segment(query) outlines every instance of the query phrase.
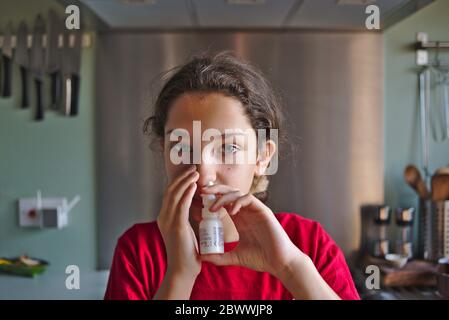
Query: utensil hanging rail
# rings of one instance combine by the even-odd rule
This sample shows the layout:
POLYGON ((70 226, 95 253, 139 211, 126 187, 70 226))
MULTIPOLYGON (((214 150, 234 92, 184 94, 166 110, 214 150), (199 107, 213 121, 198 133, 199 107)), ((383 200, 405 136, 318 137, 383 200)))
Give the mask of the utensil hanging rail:
POLYGON ((416 43, 417 50, 418 49, 449 49, 449 41, 432 41, 424 42, 420 41, 416 43))
MULTIPOLYGON (((93 38, 92 34, 88 33, 84 33, 81 38, 81 44, 82 48, 87 48, 91 47, 93 42, 93 38)), ((58 46, 59 48, 63 48, 64 38, 63 40, 64 35, 60 34, 58 38, 58 46)), ((69 47, 73 47, 75 42, 75 39, 74 34, 70 34, 69 37, 69 47)), ((30 33, 27 38, 27 44, 28 48, 31 48, 33 39, 33 37, 30 33)), ((11 43, 13 48, 15 48, 17 43, 17 37, 18 36, 14 35, 11 38, 11 43)), ((47 35, 44 35, 42 40, 42 44, 45 49, 47 46, 47 35)), ((3 44, 3 36, 0 36, 0 48, 2 48, 3 44)))

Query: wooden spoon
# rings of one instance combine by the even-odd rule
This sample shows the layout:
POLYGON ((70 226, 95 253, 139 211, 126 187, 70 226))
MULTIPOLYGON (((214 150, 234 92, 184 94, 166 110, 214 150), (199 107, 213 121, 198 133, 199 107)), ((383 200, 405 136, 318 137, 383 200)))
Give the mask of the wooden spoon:
POLYGON ((420 198, 424 199, 429 198, 429 193, 428 191, 425 183, 421 176, 421 175, 417 167, 413 165, 409 165, 405 168, 404 173, 404 177, 406 182, 416 191, 420 198))
POLYGON ((431 197, 433 201, 448 200, 449 200, 449 174, 437 174, 433 176, 432 177, 431 183, 432 187, 432 192, 431 197))
POLYGON ((447 167, 442 167, 438 169, 437 169, 435 174, 449 174, 449 166, 445 166, 447 167))

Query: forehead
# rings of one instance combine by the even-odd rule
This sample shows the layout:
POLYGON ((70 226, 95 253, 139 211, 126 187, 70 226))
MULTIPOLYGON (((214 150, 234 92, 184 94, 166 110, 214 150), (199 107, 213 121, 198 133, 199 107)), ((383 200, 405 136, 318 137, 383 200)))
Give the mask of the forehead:
POLYGON ((253 128, 248 118, 244 113, 244 109, 241 103, 238 99, 219 93, 188 93, 181 96, 175 100, 170 108, 165 128, 165 132, 178 128, 182 128, 191 131, 193 126, 193 121, 201 121, 201 126, 202 130, 214 128, 224 132, 225 129, 240 129, 244 130, 253 128))

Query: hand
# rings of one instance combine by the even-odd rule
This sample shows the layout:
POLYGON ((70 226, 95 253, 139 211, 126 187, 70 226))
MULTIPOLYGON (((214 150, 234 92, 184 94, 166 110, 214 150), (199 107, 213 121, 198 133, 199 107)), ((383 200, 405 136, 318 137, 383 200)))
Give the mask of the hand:
POLYGON ((305 256, 293 243, 272 212, 267 206, 251 194, 243 194, 238 190, 226 185, 216 185, 203 188, 203 194, 222 194, 209 209, 215 211, 223 207, 227 210, 234 223, 239 235, 239 243, 234 250, 221 254, 210 254, 201 256, 201 260, 211 262, 217 265, 238 265, 247 267, 257 271, 268 272, 275 276, 279 275, 283 270, 289 266, 296 260, 305 256))
POLYGON ((164 241, 167 255, 167 274, 186 277, 195 277, 201 272, 201 261, 199 257, 198 245, 195 234, 189 222, 189 209, 195 192, 197 187, 196 182, 199 177, 199 173, 194 169, 197 168, 193 165, 175 179, 167 188, 164 195, 161 209, 157 219, 157 223, 164 241))

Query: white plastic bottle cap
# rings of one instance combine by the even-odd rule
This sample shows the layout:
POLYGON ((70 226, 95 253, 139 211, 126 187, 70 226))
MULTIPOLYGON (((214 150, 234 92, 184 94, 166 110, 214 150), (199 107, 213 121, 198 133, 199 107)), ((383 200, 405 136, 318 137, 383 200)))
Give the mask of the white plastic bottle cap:
POLYGON ((216 200, 216 196, 213 194, 207 194, 202 196, 203 207, 209 209, 213 204, 216 200))
POLYGON ((202 196, 202 204, 203 202, 202 217, 204 218, 211 217, 216 218, 220 218, 221 216, 221 210, 214 212, 209 211, 209 208, 213 205, 217 198, 214 194, 205 194, 203 195, 202 196))

